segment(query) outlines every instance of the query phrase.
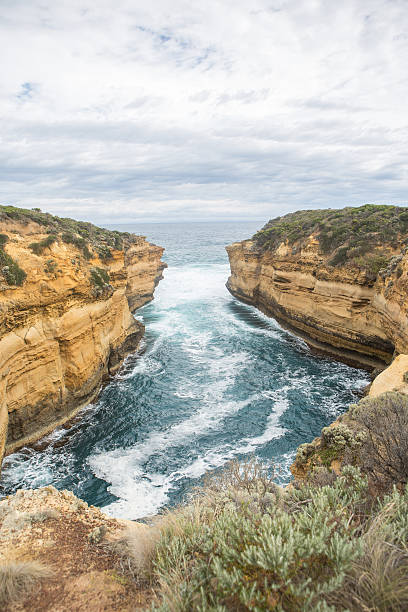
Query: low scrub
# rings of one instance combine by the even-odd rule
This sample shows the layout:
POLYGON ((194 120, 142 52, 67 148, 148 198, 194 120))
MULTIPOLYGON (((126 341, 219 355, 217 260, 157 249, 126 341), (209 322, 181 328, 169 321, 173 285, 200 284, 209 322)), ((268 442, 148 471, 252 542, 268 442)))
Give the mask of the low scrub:
POLYGON ((61 236, 63 242, 68 244, 72 244, 82 251, 85 258, 88 260, 92 258, 92 254, 89 249, 87 241, 83 237, 73 233, 74 232, 63 232, 61 236))
POLYGON ((360 207, 349 207, 339 210, 334 209, 298 211, 269 221, 263 228, 254 235, 253 239, 258 247, 264 250, 274 250, 282 242, 287 242, 298 251, 312 235, 318 238, 321 253, 329 256, 328 264, 332 266, 341 266, 346 264, 365 271, 368 282, 373 282, 380 271, 386 268, 390 258, 390 249, 402 248, 408 236, 408 208, 392 206, 368 204, 360 207))
POLYGON ((39 242, 36 242, 29 244, 29 248, 37 255, 41 255, 44 251, 45 249, 50 247, 51 245, 57 241, 57 236, 53 234, 49 234, 48 236, 39 242))
MULTIPOLYGON (((98 227, 90 223, 56 216, 42 212, 38 207, 31 210, 10 206, 0 206, 0 220, 4 221, 11 220, 24 224, 35 222, 42 226, 49 236, 59 237, 65 242, 74 245, 81 250, 84 256, 88 260, 92 258, 92 250, 97 250, 99 255, 102 260, 110 259, 112 255, 111 249, 123 250, 124 246, 137 241, 138 237, 128 232, 121 232, 98 227)), ((44 240, 29 245, 36 254, 41 254, 48 245, 44 245, 44 240)), ((2 245, 2 239, 0 235, 0 249, 2 245)), ((45 241, 49 240, 48 236, 45 241)))
POLYGON ((118 545, 123 559, 122 569, 130 571, 137 581, 151 584, 157 594, 151 609, 163 612, 186 611, 262 611, 267 610, 298 611, 375 610, 382 611, 407 609, 408 531, 408 492, 395 489, 381 499, 370 496, 368 478, 356 467, 346 466, 339 476, 322 467, 310 474, 308 481, 284 490, 275 484, 265 468, 253 461, 245 464, 232 463, 226 471, 207 481, 202 489, 195 491, 189 503, 165 514, 150 528, 133 529, 118 545))
POLYGON ((93 267, 90 271, 90 282, 96 287, 102 289, 105 285, 109 284, 109 273, 105 269, 98 267, 93 267))
POLYGON ((103 261, 107 261, 111 259, 112 257, 112 253, 109 247, 105 245, 102 244, 96 247, 96 248, 99 258, 103 261))
POLYGON ((374 398, 364 398, 357 404, 351 407, 349 412, 351 417, 358 423, 365 435, 365 439, 359 459, 359 464, 362 470, 369 475, 370 479, 379 487, 388 489, 394 482, 405 486, 408 482, 408 396, 397 392, 386 392, 374 398))
POLYGON ((53 518, 58 518, 58 512, 50 508, 46 508, 32 512, 21 512, 13 511, 8 513, 2 524, 2 530, 18 531, 34 524, 41 523, 53 518))
POLYGON ((4 249, 5 246, 8 241, 8 236, 5 234, 0 234, 0 271, 5 281, 9 285, 14 285, 21 286, 26 278, 26 273, 19 265, 4 249))

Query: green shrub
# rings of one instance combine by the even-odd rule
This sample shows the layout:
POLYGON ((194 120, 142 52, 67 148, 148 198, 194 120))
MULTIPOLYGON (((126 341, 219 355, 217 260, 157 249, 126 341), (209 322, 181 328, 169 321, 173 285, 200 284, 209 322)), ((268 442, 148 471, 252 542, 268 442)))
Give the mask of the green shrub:
POLYGON ((347 260, 348 247, 340 247, 335 254, 329 261, 329 265, 336 266, 336 265, 345 263, 347 260))
POLYGON ((403 375, 403 381, 408 384, 408 371, 406 371, 403 375))
POLYGON ((101 244, 96 247, 97 252, 99 257, 102 261, 106 261, 112 258, 112 253, 110 249, 105 245, 101 244))
POLYGON ((39 242, 35 242, 30 244, 29 247, 36 255, 41 255, 44 251, 45 249, 50 247, 51 245, 57 241, 57 236, 54 234, 49 234, 48 236, 39 242))
POLYGON ((322 429, 321 436, 323 446, 324 446, 339 450, 343 450, 347 446, 354 449, 360 446, 364 441, 367 435, 363 432, 354 432, 348 427, 340 423, 322 429))
MULTIPOLYGON (((331 610, 325 599, 340 588, 363 549, 358 537, 357 521, 349 520, 356 508, 362 505, 367 494, 367 482, 355 468, 348 467, 332 486, 316 487, 305 485, 286 494, 284 498, 274 495, 274 501, 266 506, 247 496, 247 489, 243 489, 243 500, 237 500, 237 490, 234 486, 209 493, 205 491, 188 506, 180 509, 165 519, 152 561, 153 571, 159 586, 160 601, 153 609, 166 611, 175 610, 331 610)), ((251 488, 258 490, 255 481, 251 488)))
POLYGON ((97 267, 93 267, 90 271, 90 280, 93 285, 99 288, 103 288, 105 285, 109 284, 109 273, 104 269, 97 267))
POLYGON ((195 491, 187 504, 156 518, 153 526, 128 530, 120 540, 109 545, 121 559, 120 567, 140 585, 153 587, 156 597, 150 609, 164 612, 247 611, 259 612, 273 610, 292 612, 299 611, 402 611, 408 608, 408 487, 402 493, 395 488, 381 499, 372 497, 367 479, 358 468, 346 465, 339 476, 322 467, 315 469, 309 482, 297 483, 283 491, 272 482, 275 475, 252 459, 242 464, 233 461, 225 471, 207 479, 204 487, 195 491))
POLYGON ((308 459, 313 455, 316 449, 314 445, 310 443, 304 443, 299 446, 297 450, 296 457, 296 462, 302 465, 303 464, 307 463, 308 459))
POLYGON ((4 248, 5 245, 9 238, 8 237, 6 234, 0 234, 0 249, 4 248))
POLYGON ((52 259, 48 259, 44 266, 44 269, 47 274, 53 274, 57 268, 57 263, 52 259))
POLYGON ((8 285, 14 285, 21 286, 27 276, 25 272, 12 257, 5 252, 0 245, 0 270, 5 280, 8 285))
POLYGON ((92 255, 88 247, 86 240, 81 236, 76 235, 71 232, 63 232, 61 236, 62 239, 65 243, 72 244, 83 251, 84 257, 88 260, 92 258, 92 255))
POLYGON ((89 249, 87 245, 84 245, 83 250, 83 252, 85 259, 90 260, 92 258, 92 254, 89 249))
POLYGON ((117 250, 122 250, 123 248, 123 239, 119 236, 121 235, 115 235, 114 242, 114 248, 117 250))

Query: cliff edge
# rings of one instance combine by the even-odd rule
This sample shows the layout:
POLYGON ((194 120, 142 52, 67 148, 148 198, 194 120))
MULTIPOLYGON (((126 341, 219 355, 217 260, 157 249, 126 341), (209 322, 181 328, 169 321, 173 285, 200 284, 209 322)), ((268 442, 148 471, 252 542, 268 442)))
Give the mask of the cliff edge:
POLYGON ((166 265, 160 260, 164 249, 148 243, 144 237, 122 232, 105 230, 88 223, 55 217, 36 209, 31 211, 8 206, 0 206, 0 456, 37 439, 72 417, 77 410, 96 396, 104 380, 118 369, 125 356, 137 348, 144 331, 143 325, 134 319, 132 312, 152 299, 154 290, 166 265))
POLYGON ((240 300, 253 305, 304 337, 309 344, 350 363, 373 368, 383 367, 392 361, 394 353, 408 353, 408 208, 366 205, 361 207, 332 210, 299 211, 270 221, 252 239, 226 246, 232 271, 227 283, 228 290, 240 300))

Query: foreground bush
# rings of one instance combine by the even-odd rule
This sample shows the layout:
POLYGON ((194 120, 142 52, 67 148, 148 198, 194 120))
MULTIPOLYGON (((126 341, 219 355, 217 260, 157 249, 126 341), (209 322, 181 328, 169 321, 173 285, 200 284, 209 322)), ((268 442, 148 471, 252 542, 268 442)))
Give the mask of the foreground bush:
POLYGON ((362 475, 358 468, 346 466, 339 477, 322 467, 307 483, 285 490, 278 488, 258 464, 252 462, 241 466, 234 463, 227 472, 208 482, 201 491, 197 491, 189 504, 165 515, 155 526, 129 538, 126 545, 128 563, 138 580, 152 583, 157 595, 151 610, 168 611, 252 611, 275 610, 287 611, 372 610, 406 610, 408 605, 408 590, 406 578, 408 570, 408 492, 401 493, 396 489, 381 500, 370 497, 367 477, 362 475))
POLYGON ((349 412, 352 417, 363 429, 365 436, 363 448, 358 462, 361 468, 379 488, 387 489, 394 483, 405 485, 408 481, 408 396, 397 392, 386 392, 374 398, 365 398, 356 405, 351 407, 349 412))

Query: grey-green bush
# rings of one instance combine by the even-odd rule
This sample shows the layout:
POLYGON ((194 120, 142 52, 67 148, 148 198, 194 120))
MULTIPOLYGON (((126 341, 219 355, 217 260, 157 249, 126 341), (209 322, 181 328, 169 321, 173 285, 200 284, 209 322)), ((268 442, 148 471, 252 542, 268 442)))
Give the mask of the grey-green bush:
POLYGON ((363 505, 367 492, 367 481, 356 468, 348 466, 331 486, 319 487, 305 485, 282 496, 273 491, 266 504, 255 480, 250 493, 244 486, 241 497, 236 487, 198 494, 190 505, 173 514, 173 519, 166 521, 153 558, 154 573, 158 584, 159 600, 153 608, 161 611, 180 610, 334 610, 328 603, 328 596, 340 588, 352 566, 364 550, 358 536, 358 521, 349 520, 355 509, 363 505))

